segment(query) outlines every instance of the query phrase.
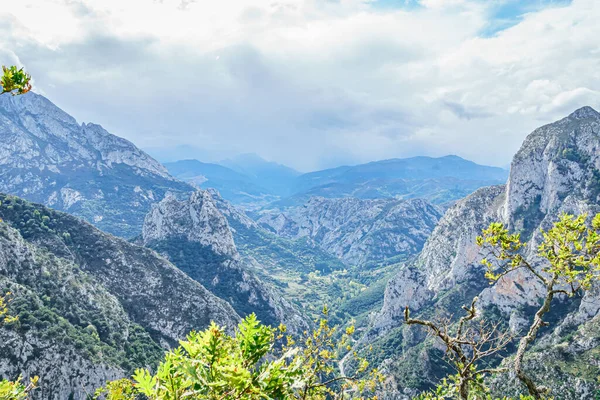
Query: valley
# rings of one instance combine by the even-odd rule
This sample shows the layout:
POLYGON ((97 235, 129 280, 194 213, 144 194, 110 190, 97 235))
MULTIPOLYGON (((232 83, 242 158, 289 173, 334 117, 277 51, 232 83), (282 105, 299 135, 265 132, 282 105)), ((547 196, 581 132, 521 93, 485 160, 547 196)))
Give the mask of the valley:
MULTIPOLYGON (((190 159, 162 165, 131 143, 94 124, 80 124, 38 93, 12 97, 0 96, 0 193, 0 274, 3 291, 13 293, 9 309, 20 321, 0 327, 2 342, 15 344, 0 351, 0 375, 8 377, 40 375, 40 390, 32 392, 33 399, 82 399, 109 380, 130 376, 137 367, 155 368, 166 350, 173 348, 189 331, 206 329, 212 320, 231 333, 240 320, 254 313, 262 323, 275 327, 283 324, 293 336, 314 328, 326 306, 330 323, 340 326, 339 341, 346 329, 355 332, 355 338, 342 354, 338 366, 344 376, 358 368, 349 358, 355 351, 387 375, 381 399, 412 399, 452 372, 442 347, 425 330, 405 325, 406 306, 417 317, 439 319, 460 314, 461 307, 477 295, 483 315, 517 333, 526 328, 540 299, 541 290, 522 269, 490 285, 480 261, 490 255, 476 246, 476 237, 491 223, 500 221, 527 240, 526 254, 533 255, 541 240, 540 229, 548 229, 561 213, 599 213, 600 114, 588 106, 531 133, 513 159, 510 171, 479 165, 456 156, 393 159, 302 174, 292 169, 249 154, 214 164, 190 159)), ((526 363, 538 379, 548 382, 561 399, 579 399, 597 391, 600 302, 596 284, 572 302, 560 297, 526 363)), ((523 392, 513 376, 511 381, 490 379, 493 392, 516 396, 523 392)), ((508 347, 505 357, 513 357, 514 347, 508 347)), ((490 364, 497 367, 503 360, 495 357, 490 364)))

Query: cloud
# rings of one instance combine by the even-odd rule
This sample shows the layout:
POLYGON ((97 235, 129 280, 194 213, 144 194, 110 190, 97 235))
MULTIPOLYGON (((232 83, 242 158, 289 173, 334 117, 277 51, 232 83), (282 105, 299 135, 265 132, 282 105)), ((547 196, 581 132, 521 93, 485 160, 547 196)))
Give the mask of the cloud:
POLYGON ((527 133, 542 123, 553 121, 584 105, 600 108, 600 49, 595 39, 600 35, 600 5, 595 0, 579 0, 525 9, 516 8, 514 0, 480 1, 459 0, 453 1, 423 0, 398 7, 382 6, 384 0, 223 0, 216 2, 169 0, 50 0, 43 2, 25 0, 12 3, 0 12, 0 61, 23 63, 34 75, 36 89, 81 121, 93 121, 145 148, 198 148, 200 158, 250 152, 304 170, 339 164, 422 154, 434 155, 457 154, 484 163, 506 165, 527 133))
POLYGON ((479 118, 484 118, 491 117, 493 114, 490 112, 484 111, 478 107, 467 107, 460 103, 449 101, 444 101, 443 104, 453 113, 459 118, 469 120, 479 118))

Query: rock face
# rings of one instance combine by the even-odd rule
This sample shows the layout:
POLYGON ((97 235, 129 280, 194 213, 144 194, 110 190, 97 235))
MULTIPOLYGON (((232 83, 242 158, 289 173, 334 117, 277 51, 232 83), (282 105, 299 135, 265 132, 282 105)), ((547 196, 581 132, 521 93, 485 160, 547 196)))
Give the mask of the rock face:
POLYGON ((232 234, 229 228, 227 221, 217 208, 209 193, 205 191, 195 191, 187 201, 179 201, 173 196, 169 194, 159 203, 153 206, 145 219, 142 234, 145 243, 149 243, 162 240, 171 237, 179 237, 191 242, 196 242, 218 255, 230 258, 237 258, 237 253, 232 234))
MULTIPOLYGON (((539 304, 540 293, 533 279, 522 271, 516 271, 490 287, 484 278, 480 260, 487 256, 475 244, 475 238, 491 221, 499 221, 508 225, 511 230, 520 232, 528 242, 527 252, 533 260, 540 240, 539 228, 548 228, 561 212, 593 214, 599 212, 600 178, 600 114, 586 106, 561 120, 538 129, 529 135, 512 162, 509 179, 507 185, 480 189, 448 210, 435 229, 418 257, 405 265, 388 285, 383 307, 373 324, 373 328, 363 340, 383 343, 400 334, 404 346, 415 347, 422 339, 411 337, 406 327, 402 328, 402 314, 404 306, 410 305, 413 313, 428 315, 450 315, 459 311, 459 307, 477 294, 480 298, 480 305, 486 310, 495 310, 510 319, 510 325, 516 332, 521 329, 539 304), (402 333, 394 333, 396 328, 402 333)), ((548 379, 552 374, 549 369, 539 368, 535 371, 556 389, 555 395, 562 399, 582 399, 596 383, 569 373, 569 361, 598 347, 596 336, 587 336, 597 325, 600 297, 597 290, 585 294, 582 300, 555 304, 558 314, 553 317, 558 320, 540 343, 545 343, 546 351, 533 356, 544 360, 569 378, 561 380, 548 379), (555 349, 566 333, 575 331, 580 346, 568 345, 563 353, 555 349), (566 381, 573 390, 568 393, 562 391, 566 381)), ((407 382, 398 375, 398 382, 407 382)), ((396 363, 409 361, 404 358, 396 363)))
POLYGON ((322 249, 313 242, 305 239, 289 239, 276 234, 261 226, 244 212, 227 201, 215 189, 207 189, 211 196, 217 208, 227 220, 238 250, 242 257, 251 264, 257 265, 265 272, 277 270, 302 272, 306 273, 317 270, 324 272, 328 272, 345 268, 345 266, 338 258, 322 249))
POLYGON ((129 237, 139 234, 144 217, 151 203, 161 200, 167 190, 175 192, 192 191, 189 186, 172 178, 161 164, 126 140, 110 134, 99 125, 91 124, 80 124, 41 95, 30 93, 22 96, 0 96, 0 109, 0 190, 82 217, 104 230, 120 236, 129 237))
POLYGON ((234 243, 234 239, 226 218, 218 209, 210 193, 199 190, 192 194, 189 199, 181 201, 172 196, 168 196, 159 203, 154 205, 145 220, 142 238, 144 245, 154 249, 169 259, 185 273, 205 286, 216 295, 229 302, 238 313, 243 316, 255 312, 262 322, 275 326, 281 323, 288 325, 293 332, 307 326, 300 314, 284 299, 280 297, 268 286, 255 277, 244 263, 234 243))
POLYGON ((354 198, 328 199, 320 197, 313 197, 304 206, 290 208, 283 212, 264 213, 257 221, 260 225, 283 237, 292 238, 309 238, 326 251, 350 265, 361 265, 389 261, 395 257, 405 257, 419 252, 441 216, 441 210, 424 200, 418 199, 407 200, 381 199, 363 200, 354 198))
POLYGON ((0 327, 0 375, 14 379, 21 373, 25 376, 40 375, 41 387, 33 396, 42 399, 83 399, 108 380, 129 375, 135 368, 155 365, 162 357, 164 349, 176 344, 191 330, 205 329, 212 320, 232 330, 240 318, 232 308, 150 249, 137 246, 102 232, 78 218, 0 193, 0 286, 13 293, 9 311, 19 317, 19 324, 0 327))

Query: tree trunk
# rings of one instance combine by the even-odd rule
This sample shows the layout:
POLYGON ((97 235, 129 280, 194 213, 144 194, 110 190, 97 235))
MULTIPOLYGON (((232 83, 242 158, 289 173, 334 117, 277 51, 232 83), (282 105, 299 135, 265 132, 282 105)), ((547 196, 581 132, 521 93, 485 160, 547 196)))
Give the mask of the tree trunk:
POLYGON ((528 375, 523 370, 522 362, 527 349, 527 348, 535 339, 539 330, 544 324, 542 317, 550 310, 550 306, 554 296, 554 291, 553 287, 556 281, 556 277, 553 277, 547 285, 547 293, 543 304, 536 314, 527 335, 520 340, 515 360, 514 366, 516 374, 519 380, 525 384, 530 395, 534 397, 534 399, 538 400, 542 399, 542 392, 528 375))

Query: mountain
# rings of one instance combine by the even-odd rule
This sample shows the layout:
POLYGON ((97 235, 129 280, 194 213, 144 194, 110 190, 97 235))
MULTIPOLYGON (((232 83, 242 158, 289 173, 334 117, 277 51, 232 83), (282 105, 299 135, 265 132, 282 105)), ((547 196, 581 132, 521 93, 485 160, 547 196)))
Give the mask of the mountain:
POLYGON ((221 165, 201 162, 196 160, 183 160, 165 164, 170 174, 177 178, 200 187, 217 189, 225 199, 250 211, 264 210, 279 210, 302 205, 312 197, 376 199, 381 198, 424 198, 436 204, 448 203, 464 197, 481 187, 502 183, 506 180, 508 171, 500 168, 479 165, 456 156, 448 156, 439 158, 423 157, 385 160, 354 166, 345 166, 303 174, 282 165, 266 161, 255 155, 240 155, 233 159, 222 161, 221 165))
MULTIPOLYGON (((193 196, 194 187, 170 176, 166 168, 129 142, 110 134, 97 125, 87 124, 80 125, 71 117, 42 96, 31 93, 23 96, 0 98, 0 136, 7 145, 0 150, 0 188, 84 218, 105 231, 124 237, 141 237, 141 244, 155 247, 174 260, 176 265, 234 304, 243 316, 253 309, 261 308, 264 312, 257 312, 264 322, 278 324, 283 320, 289 321, 290 327, 304 325, 297 312, 279 296, 273 296, 271 286, 257 279, 234 248, 226 254, 222 254, 190 237, 176 245, 203 256, 195 260, 168 253, 170 246, 181 232, 172 232, 154 220, 161 229, 152 231, 152 216, 160 215, 160 222, 168 223, 169 212, 177 212, 176 208, 198 201, 198 213, 207 212, 213 220, 223 222, 223 229, 212 234, 211 240, 225 243, 232 240, 227 221, 209 204, 212 200, 203 201, 203 196, 193 196), (205 281, 202 272, 218 266, 219 283, 205 281), (152 206, 162 200, 159 206, 152 206)), ((242 174, 222 166, 191 161, 173 165, 179 172, 200 166, 214 178, 229 179, 236 190, 245 190, 235 179, 242 178, 242 174)), ((270 170, 283 171, 287 169, 265 161, 241 157, 238 162, 258 177, 270 170)), ((287 259, 300 268, 314 268, 309 256, 297 256, 286 249, 287 259)), ((196 229, 198 225, 190 224, 187 228, 196 229)), ((313 249, 305 249, 304 253, 311 254, 313 249)), ((329 257, 333 264, 340 262, 329 257)), ((277 252, 285 246, 279 245, 277 252)))
POLYGON ((395 266, 388 260, 382 265, 374 265, 367 268, 363 266, 350 266, 308 237, 288 238, 277 234, 250 218, 246 213, 222 198, 216 190, 208 189, 217 207, 227 220, 238 250, 245 263, 263 282, 267 283, 282 297, 289 300, 306 315, 313 320, 322 316, 322 311, 324 304, 332 308, 331 323, 344 324, 351 320, 355 321, 356 331, 362 331, 368 323, 370 315, 381 308, 385 286, 395 266))
POLYGON ((508 171, 496 167, 482 166, 456 156, 449 156, 434 158, 421 156, 412 158, 383 160, 355 166, 346 166, 304 174, 295 179, 291 191, 293 195, 275 204, 281 209, 291 205, 299 205, 316 196, 330 198, 353 197, 365 199, 382 198, 424 198, 438 204, 453 201, 466 196, 481 187, 505 182, 508 171))
POLYGON ((42 96, 34 93, 19 96, 0 96, 0 140, 3 144, 0 148, 0 190, 82 217, 107 232, 124 237, 132 237, 140 233, 144 217, 153 203, 163 198, 166 192, 183 193, 193 190, 190 186, 171 177, 162 165, 126 140, 110 134, 98 124, 78 124, 73 118, 42 96))
POLYGON ((267 189, 273 194, 279 196, 284 196, 289 194, 290 183, 301 173, 291 168, 274 162, 267 161, 255 154, 243 154, 232 158, 221 161, 220 164, 241 173, 254 179, 257 184, 267 189))
POLYGON ((308 238, 326 251, 350 265, 364 265, 376 263, 391 263, 394 259, 407 257, 418 253, 441 216, 441 210, 421 199, 402 200, 390 199, 380 199, 366 200, 353 198, 331 199, 313 197, 303 206, 290 208, 282 212, 263 213, 257 221, 260 225, 283 237, 295 239, 308 238))
POLYGON ((104 233, 78 218, 8 195, 0 194, 0 284, 3 289, 12 292, 9 310, 20 318, 17 324, 0 327, 0 376, 13 379, 21 374, 26 377, 40 375, 40 388, 34 392, 34 399, 83 399, 108 380, 128 376, 137 367, 154 367, 163 356, 164 349, 174 345, 191 330, 205 329, 212 320, 232 330, 239 319, 238 314, 224 301, 218 298, 153 251, 104 233))
POLYGON ((212 188, 218 190, 223 196, 234 204, 249 208, 256 207, 256 204, 266 204, 279 198, 272 191, 261 186, 258 178, 249 176, 218 164, 208 163, 204 163, 197 160, 183 160, 164 164, 170 174, 176 178, 194 185, 201 188, 212 188))
POLYGON ((216 295, 230 303, 242 317, 254 312, 263 323, 276 326, 284 322, 293 333, 307 327, 302 317, 287 300, 276 295, 270 286, 260 281, 243 261, 236 247, 227 219, 218 209, 210 193, 206 191, 197 190, 187 200, 179 200, 173 196, 169 196, 153 206, 145 219, 142 234, 143 244, 155 250, 166 257, 189 276, 204 285, 216 295))
MULTIPOLYGON (((374 320, 370 331, 361 341, 374 348, 374 362, 384 366, 392 374, 397 396, 427 387, 446 372, 438 350, 423 332, 403 325, 404 306, 409 305, 413 314, 439 318, 460 313, 459 307, 478 295, 484 315, 495 315, 508 319, 510 328, 520 335, 540 303, 538 284, 523 270, 515 271, 493 285, 486 282, 480 260, 487 256, 475 243, 475 237, 492 221, 504 222, 511 230, 520 232, 527 243, 527 254, 534 255, 541 239, 540 228, 549 228, 561 212, 594 214, 600 211, 600 114, 589 107, 583 107, 562 120, 537 129, 528 136, 513 160, 507 184, 481 189, 452 206, 440 221, 417 258, 402 265, 386 288, 383 307, 374 320)), ((596 378, 600 372, 596 359, 600 343, 600 291, 598 286, 580 298, 556 302, 547 320, 552 323, 544 330, 527 362, 529 368, 563 400, 589 398, 600 389, 596 378)), ((504 389, 504 394, 515 394, 522 386, 511 377, 505 377, 495 385, 504 389)))
POLYGON ((336 257, 323 250, 312 242, 302 239, 289 239, 278 235, 262 227, 242 210, 234 206, 222 197, 216 189, 208 189, 215 204, 227 220, 235 242, 240 254, 251 264, 270 274, 279 269, 288 273, 296 272, 307 273, 315 271, 328 272, 345 268, 344 264, 336 257))

